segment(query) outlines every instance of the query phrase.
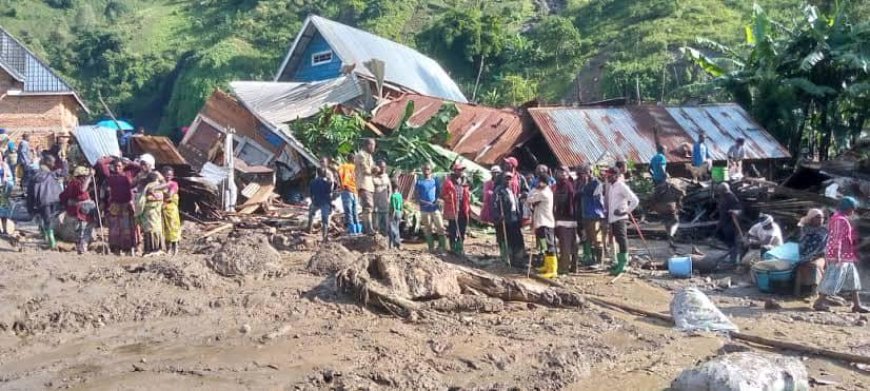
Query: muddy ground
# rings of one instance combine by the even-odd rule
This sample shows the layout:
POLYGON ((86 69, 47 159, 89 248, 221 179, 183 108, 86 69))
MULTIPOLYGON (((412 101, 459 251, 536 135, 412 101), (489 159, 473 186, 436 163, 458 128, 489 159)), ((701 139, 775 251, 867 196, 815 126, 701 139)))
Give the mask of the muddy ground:
MULTIPOLYGON (((500 313, 433 314, 409 320, 363 308, 336 290, 334 279, 305 270, 314 251, 264 252, 262 248, 232 253, 249 256, 243 263, 227 266, 220 239, 203 254, 184 253, 177 257, 137 258, 50 252, 30 247, 19 253, 0 240, 0 390, 70 389, 105 390, 187 389, 238 390, 400 389, 405 390, 487 389, 664 390, 683 368, 726 351, 767 349, 709 334, 685 335, 662 322, 591 305, 583 309, 557 309, 524 303, 508 303, 500 313)), ((775 296, 783 309, 765 309, 764 300, 773 296, 760 294, 738 276, 731 276, 731 287, 725 289, 720 276, 674 281, 659 271, 625 276, 610 285, 610 276, 591 272, 560 278, 560 282, 582 293, 618 300, 654 311, 667 312, 672 290, 692 284, 701 287, 744 332, 855 353, 870 354, 868 317, 848 313, 844 306, 833 313, 810 312, 804 301, 775 296)), ((826 384, 815 387, 826 390, 870 389, 870 374, 848 363, 805 357, 810 376, 826 384)), ((495 254, 493 241, 476 238, 467 246, 471 255, 495 254)), ((512 272, 496 263, 486 269, 504 276, 512 272)))

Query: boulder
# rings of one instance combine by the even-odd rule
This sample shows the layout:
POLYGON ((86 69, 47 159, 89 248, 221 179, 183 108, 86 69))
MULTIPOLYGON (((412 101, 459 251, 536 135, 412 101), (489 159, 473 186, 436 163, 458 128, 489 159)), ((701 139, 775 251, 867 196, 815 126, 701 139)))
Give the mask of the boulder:
POLYGON ((711 359, 693 368, 684 370, 671 385, 671 391, 804 391, 809 390, 808 374, 804 365, 799 359, 780 355, 749 352, 739 352, 720 356, 711 359))

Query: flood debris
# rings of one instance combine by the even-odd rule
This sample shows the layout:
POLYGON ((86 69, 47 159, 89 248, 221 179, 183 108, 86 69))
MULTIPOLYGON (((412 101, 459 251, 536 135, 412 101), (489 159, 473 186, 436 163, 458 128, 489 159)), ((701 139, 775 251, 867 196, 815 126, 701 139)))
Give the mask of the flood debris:
POLYGON ((799 359, 780 355, 749 352, 739 352, 716 357, 697 366, 683 371, 673 382, 670 389, 674 391, 778 391, 783 390, 804 391, 809 390, 808 374, 805 366, 799 359))
POLYGON ((206 264, 216 273, 226 277, 244 276, 265 270, 267 266, 277 264, 280 260, 280 254, 272 247, 268 236, 257 233, 241 231, 238 236, 226 241, 221 247, 220 251, 207 259, 206 264))
POLYGON ((554 307, 565 307, 584 308, 587 301, 580 295, 560 288, 544 286, 534 282, 501 277, 482 271, 444 262, 431 254, 411 251, 399 252, 382 252, 366 254, 337 273, 336 280, 338 288, 351 295, 362 305, 381 310, 406 318, 414 316, 418 312, 460 312, 464 311, 487 312, 503 311, 506 301, 522 301, 554 307))

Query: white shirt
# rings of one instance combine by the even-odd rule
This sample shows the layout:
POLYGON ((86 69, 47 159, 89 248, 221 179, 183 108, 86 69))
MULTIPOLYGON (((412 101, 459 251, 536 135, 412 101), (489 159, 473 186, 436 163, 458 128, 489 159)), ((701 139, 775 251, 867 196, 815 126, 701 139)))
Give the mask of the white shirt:
POLYGON ((778 224, 774 223, 772 224, 772 228, 769 230, 764 229, 764 223, 762 222, 752 226, 748 232, 748 236, 754 240, 758 239, 758 244, 764 246, 777 247, 783 245, 783 239, 781 229, 778 224))
POLYGON ((620 220, 629 219, 628 214, 634 211, 639 204, 639 199, 621 177, 614 183, 610 185, 607 194, 608 222, 612 223, 620 220), (614 213, 618 211, 626 214, 618 216, 614 213))
POLYGON ((532 189, 525 203, 533 209, 533 214, 532 218, 533 222, 533 228, 546 227, 551 228, 555 228, 555 220, 553 210, 553 194, 549 185, 543 188, 537 188, 532 189))

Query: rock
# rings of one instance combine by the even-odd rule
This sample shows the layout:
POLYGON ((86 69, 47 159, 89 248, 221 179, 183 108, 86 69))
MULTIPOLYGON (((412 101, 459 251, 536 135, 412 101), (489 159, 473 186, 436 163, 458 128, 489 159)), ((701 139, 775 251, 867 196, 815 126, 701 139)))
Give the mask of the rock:
POLYGON ((684 370, 671 384, 671 391, 779 391, 784 390, 805 391, 809 390, 808 374, 805 365, 798 359, 774 354, 763 354, 751 352, 739 352, 716 357, 693 368, 684 370))
POLYGON ((732 284, 732 282, 731 277, 726 277, 716 281, 716 286, 721 289, 727 289, 731 288, 732 284))
POLYGON ((766 310, 779 310, 783 308, 781 304, 773 299, 768 299, 765 301, 764 308, 766 310))
POLYGON ((243 324, 245 325, 241 326, 239 331, 243 334, 248 334, 251 330, 251 326, 247 324, 243 324))
POLYGON ((219 252, 212 257, 207 259, 206 265, 217 273, 225 277, 243 276, 262 271, 269 265, 279 264, 280 254, 272 246, 267 236, 254 233, 245 233, 236 238, 228 239, 222 246, 219 252))

